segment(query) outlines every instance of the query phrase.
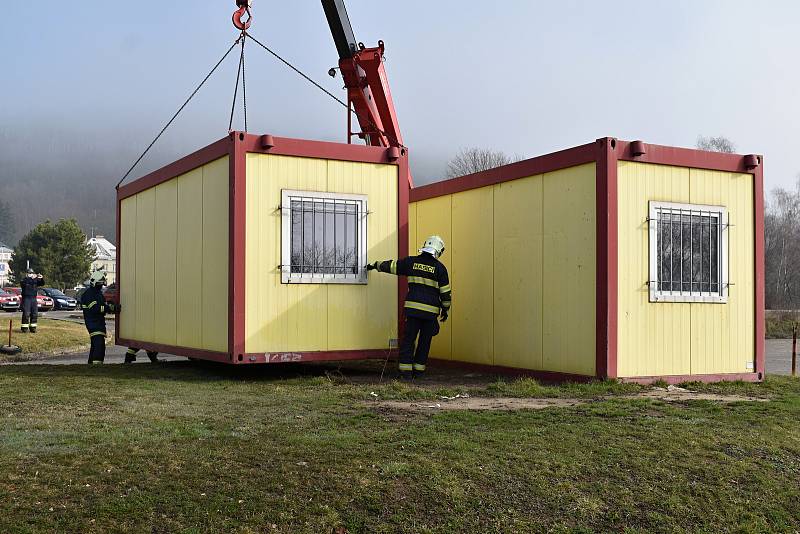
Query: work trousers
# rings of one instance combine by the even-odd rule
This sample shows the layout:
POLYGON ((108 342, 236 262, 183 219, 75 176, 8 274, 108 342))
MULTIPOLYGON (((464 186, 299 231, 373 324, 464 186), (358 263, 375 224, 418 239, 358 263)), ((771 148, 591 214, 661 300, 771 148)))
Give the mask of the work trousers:
POLYGON ((88 363, 95 361, 103 362, 105 357, 105 332, 101 333, 97 333, 91 335, 91 346, 89 354, 88 363))
POLYGON ((431 343, 433 337, 438 334, 439 328, 437 319, 423 319, 415 317, 406 317, 404 333, 400 344, 399 359, 399 369, 401 373, 414 371, 419 373, 425 371, 431 343))
POLYGON ((27 332, 29 328, 31 332, 35 332, 37 327, 38 313, 38 305, 36 295, 24 297, 22 300, 22 308, 23 312, 22 316, 21 327, 22 331, 27 332))
MULTIPOLYGON (((134 347, 129 347, 126 352, 125 361, 127 363, 131 363, 136 361, 136 356, 141 349, 134 347)), ((152 363, 158 363, 157 355, 158 357, 158 352, 152 351, 146 351, 146 353, 152 363)))

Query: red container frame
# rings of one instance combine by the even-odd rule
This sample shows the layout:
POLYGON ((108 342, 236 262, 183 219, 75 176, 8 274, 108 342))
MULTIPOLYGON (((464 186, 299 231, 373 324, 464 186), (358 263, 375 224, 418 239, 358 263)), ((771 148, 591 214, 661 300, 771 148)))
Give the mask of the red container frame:
MULTIPOLYGON (((386 358, 387 349, 337 351, 262 353, 246 353, 245 348, 245 305, 246 191, 246 153, 258 153, 355 162, 390 164, 398 166, 398 257, 408 256, 408 213, 410 175, 407 150, 367 146, 256 135, 235 131, 226 137, 117 189, 117 222, 116 226, 117 256, 116 264, 118 291, 122 284, 121 260, 125 252, 125 244, 121 238, 121 204, 123 200, 225 156, 229 156, 229 252, 228 297, 228 352, 220 352, 153 343, 119 336, 119 314, 115 319, 115 344, 206 360, 235 364, 275 363, 386 358)), ((401 329, 403 302, 407 286, 404 278, 398 278, 398 333, 401 329)))
POLYGON ((592 162, 596 163, 597 261, 596 335, 595 376, 589 376, 438 360, 441 365, 454 365, 491 372, 529 375, 548 380, 584 381, 596 378, 645 383, 661 380, 671 384, 692 381, 712 382, 724 380, 761 381, 765 375, 764 310, 764 215, 763 156, 720 153, 618 140, 606 136, 591 143, 473 174, 416 188, 411 191, 411 201, 415 202, 478 188, 592 162), (622 378, 617 376, 617 342, 618 234, 617 175, 618 161, 636 161, 646 163, 752 174, 754 179, 755 307, 755 370, 751 373, 708 374, 692 375, 628 377, 622 378))

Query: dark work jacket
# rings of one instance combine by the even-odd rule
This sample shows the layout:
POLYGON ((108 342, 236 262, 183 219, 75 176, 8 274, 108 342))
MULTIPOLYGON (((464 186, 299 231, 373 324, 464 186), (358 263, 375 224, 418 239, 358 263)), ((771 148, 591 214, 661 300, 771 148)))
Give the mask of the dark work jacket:
POLYGON ((87 329, 91 335, 100 333, 106 334, 105 315, 107 308, 107 304, 100 288, 94 286, 85 290, 80 299, 81 307, 83 312, 84 320, 87 329))
POLYGON ((404 305, 406 316, 430 320, 435 320, 442 311, 449 312, 452 302, 450 281, 446 267, 432 255, 424 252, 419 255, 408 257, 398 260, 391 260, 382 262, 377 265, 379 271, 407 277, 409 286, 408 292, 404 305))
POLYGON ((35 297, 38 292, 38 288, 44 285, 44 278, 32 278, 26 275, 21 282, 21 295, 23 298, 28 297, 35 297))

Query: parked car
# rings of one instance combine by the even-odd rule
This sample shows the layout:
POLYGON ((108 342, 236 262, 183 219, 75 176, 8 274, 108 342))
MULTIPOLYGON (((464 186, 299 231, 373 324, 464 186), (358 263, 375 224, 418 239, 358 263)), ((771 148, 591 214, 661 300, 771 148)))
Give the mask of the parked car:
POLYGON ((37 307, 39 312, 44 312, 51 311, 54 307, 55 303, 51 297, 47 295, 43 289, 39 289, 37 293, 37 307))
POLYGON ((0 289, 0 309, 7 312, 14 312, 19 310, 21 306, 21 301, 19 296, 13 293, 10 293, 0 289))
POLYGON ((119 304, 119 296, 118 289, 116 283, 112 283, 112 284, 103 289, 103 294, 107 302, 112 303, 116 306, 119 304))
MULTIPOLYGON (((46 312, 52 310, 55 306, 53 299, 46 294, 43 289, 39 289, 37 293, 37 307, 38 311, 42 312, 46 312)), ((21 288, 14 287, 4 289, 7 292, 19 296, 20 300, 20 308, 21 306, 21 288)))
POLYGON ((54 288, 43 288, 42 291, 54 301, 54 310, 67 310, 71 311, 76 309, 78 305, 78 301, 74 298, 68 296, 59 290, 54 288))

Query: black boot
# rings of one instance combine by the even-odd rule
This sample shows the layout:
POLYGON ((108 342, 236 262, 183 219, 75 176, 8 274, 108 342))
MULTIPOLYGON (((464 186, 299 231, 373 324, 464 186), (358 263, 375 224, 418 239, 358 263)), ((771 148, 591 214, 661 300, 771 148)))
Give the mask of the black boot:
POLYGON ((126 352, 124 363, 125 364, 130 364, 136 361, 136 354, 138 353, 138 349, 129 348, 126 352))
POLYGON ((156 357, 158 356, 158 352, 154 351, 147 351, 147 354, 152 364, 153 363, 160 363, 160 360, 156 357))
POLYGON ((399 379, 404 382, 409 382, 413 381, 413 372, 411 371, 400 371, 399 374, 399 379))

